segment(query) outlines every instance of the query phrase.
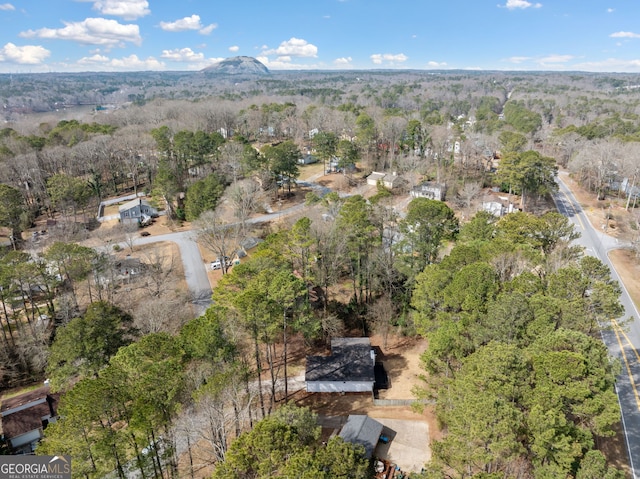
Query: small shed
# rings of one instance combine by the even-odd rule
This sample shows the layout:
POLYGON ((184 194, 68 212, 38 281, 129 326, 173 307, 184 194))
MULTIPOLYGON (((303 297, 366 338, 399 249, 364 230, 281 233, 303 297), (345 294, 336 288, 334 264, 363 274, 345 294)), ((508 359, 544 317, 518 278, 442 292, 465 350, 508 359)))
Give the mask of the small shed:
POLYGON ((148 201, 141 198, 137 198, 119 206, 120 223, 129 223, 140 222, 145 216, 149 218, 156 217, 158 216, 158 211, 150 205, 148 201))
POLYGON ((375 381, 375 353, 371 346, 369 338, 336 338, 331 341, 331 356, 307 356, 306 363, 305 379, 307 392, 372 392, 375 381))
POLYGON ((345 442, 349 442, 353 444, 364 446, 366 457, 371 458, 378 442, 384 426, 379 422, 365 415, 349 415, 346 422, 340 431, 339 435, 345 442))

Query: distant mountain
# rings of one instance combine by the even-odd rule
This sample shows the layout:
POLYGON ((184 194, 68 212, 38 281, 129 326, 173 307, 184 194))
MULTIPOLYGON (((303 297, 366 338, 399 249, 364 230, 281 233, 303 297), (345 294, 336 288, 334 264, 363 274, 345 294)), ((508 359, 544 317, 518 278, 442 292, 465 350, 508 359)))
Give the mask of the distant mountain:
POLYGON ((244 56, 237 56, 235 57, 228 58, 208 67, 204 68, 201 72, 207 75, 268 75, 270 72, 267 67, 255 58, 244 56))

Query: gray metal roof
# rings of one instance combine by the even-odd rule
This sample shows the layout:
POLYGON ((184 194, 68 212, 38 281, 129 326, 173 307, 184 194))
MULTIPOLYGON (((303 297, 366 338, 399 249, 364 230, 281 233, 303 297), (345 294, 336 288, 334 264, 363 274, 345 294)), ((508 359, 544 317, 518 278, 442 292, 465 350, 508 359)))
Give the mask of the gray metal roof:
POLYGON ((371 458, 383 429, 383 425, 377 421, 365 415, 349 415, 347 421, 338 435, 343 438, 345 442, 349 442, 355 444, 360 444, 364 446, 367 459, 371 458))
POLYGON ((140 198, 136 198, 132 200, 127 202, 122 205, 120 205, 118 209, 120 213, 121 212, 129 210, 139 205, 151 206, 147 200, 140 198))

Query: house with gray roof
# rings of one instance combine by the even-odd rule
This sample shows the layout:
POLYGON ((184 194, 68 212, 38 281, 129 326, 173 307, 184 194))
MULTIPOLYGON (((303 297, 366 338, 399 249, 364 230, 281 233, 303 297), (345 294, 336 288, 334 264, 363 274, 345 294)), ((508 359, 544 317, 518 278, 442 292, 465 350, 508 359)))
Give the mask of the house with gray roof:
POLYGON ((440 201, 444 201, 446 192, 446 185, 434 182, 426 181, 421 184, 416 186, 411 190, 410 195, 414 198, 425 198, 440 201))
POLYGON ((375 353, 371 346, 369 338, 336 338, 331 340, 331 356, 307 356, 306 363, 305 379, 307 392, 373 392, 375 377, 375 353))
POLYGON ((382 433, 383 429, 383 425, 379 422, 365 415, 349 415, 346 422, 338 435, 346 442, 364 446, 366 457, 371 458, 382 433))
POLYGON ((119 209, 120 222, 124 224, 129 223, 139 223, 146 218, 158 217, 158 212, 156 208, 152 207, 148 201, 141 198, 136 198, 118 207, 119 209))

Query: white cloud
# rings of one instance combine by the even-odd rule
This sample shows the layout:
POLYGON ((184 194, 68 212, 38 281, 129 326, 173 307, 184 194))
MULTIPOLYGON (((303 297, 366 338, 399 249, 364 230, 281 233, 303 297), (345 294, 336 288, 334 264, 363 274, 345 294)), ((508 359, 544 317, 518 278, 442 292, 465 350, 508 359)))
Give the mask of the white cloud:
POLYGON ((149 4, 147 0, 76 0, 79 1, 93 3, 93 9, 105 15, 119 16, 126 20, 133 20, 150 14, 149 4))
POLYGON ((372 54, 370 57, 373 63, 377 65, 380 65, 387 61, 391 65, 404 62, 409 58, 402 53, 398 54, 386 54, 372 54))
POLYGON ((227 58, 224 57, 219 57, 221 58, 209 58, 201 62, 197 63, 191 63, 187 64, 187 69, 192 71, 196 70, 200 70, 218 63, 219 63, 227 58))
POLYGON ((84 57, 79 60, 78 63, 83 65, 88 64, 105 63, 109 62, 109 58, 106 56, 97 53, 89 57, 84 57))
POLYGON ((333 61, 334 64, 340 66, 350 66, 352 61, 352 57, 340 57, 342 58, 338 58, 333 61))
POLYGON ((429 61, 427 64, 427 68, 435 69, 444 68, 448 66, 449 65, 445 62, 443 62, 429 61))
POLYGON ((548 55, 550 56, 543 57, 538 60, 538 64, 539 63, 543 65, 552 64, 565 63, 573 59, 575 57, 571 55, 548 55))
POLYGON ((100 18, 88 18, 80 22, 64 22, 65 27, 58 29, 44 28, 36 30, 28 30, 19 34, 20 37, 27 38, 38 38, 68 40, 77 42, 83 44, 102 45, 107 47, 111 47, 129 42, 139 45, 141 41, 138 25, 132 24, 120 24, 115 20, 100 18))
POLYGON ((512 63, 516 64, 520 64, 531 60, 532 58, 531 57, 521 56, 514 56, 506 59, 506 61, 512 63))
POLYGON ((217 24, 213 23, 207 26, 200 29, 199 32, 200 34, 205 35, 209 35, 213 30, 217 28, 217 24))
POLYGON ((286 56, 279 57, 275 60, 270 60, 268 56, 257 56, 256 59, 262 63, 271 70, 299 70, 318 69, 320 66, 316 64, 300 64, 292 63, 288 61, 282 61, 286 56))
POLYGON ((543 7, 541 3, 532 3, 526 0, 507 0, 506 5, 498 5, 498 7, 502 7, 506 8, 510 10, 518 9, 537 8, 543 7))
POLYGON ((110 59, 102 55, 97 54, 90 57, 85 57, 79 60, 78 64, 85 66, 90 66, 95 69, 107 71, 124 71, 122 70, 133 71, 164 70, 166 66, 163 62, 159 61, 153 57, 149 57, 146 59, 140 59, 137 55, 133 54, 127 57, 110 59))
POLYGON ((35 45, 17 46, 12 43, 6 43, 0 50, 0 62, 6 62, 27 65, 34 65, 41 64, 45 59, 49 57, 51 52, 43 47, 35 45))
POLYGON ((172 32, 193 31, 197 30, 200 34, 206 35, 210 34, 218 26, 215 23, 205 26, 201 23, 201 19, 199 15, 194 14, 189 17, 185 17, 172 22, 160 22, 160 28, 165 31, 172 32))
POLYGON ((15 10, 15 6, 9 3, 3 3, 5 4, 0 4, 0 10, 7 11, 11 11, 15 10))
POLYGON ((608 8, 607 11, 607 13, 612 13, 616 10, 612 8, 608 8))
POLYGON ((556 69, 575 59, 575 56, 569 55, 552 54, 542 57, 514 56, 501 60, 515 65, 528 64, 532 66, 535 65, 546 68, 556 69))
POLYGON ((640 34, 631 32, 619 31, 621 32, 616 32, 611 34, 610 37, 613 38, 640 38, 640 34))
POLYGON ((196 62, 203 61, 205 57, 203 53, 198 53, 194 52, 191 48, 181 48, 183 49, 162 50, 161 58, 173 61, 182 62, 196 62))
POLYGON ((317 57, 318 48, 314 45, 309 43, 306 40, 293 37, 291 39, 282 42, 277 49, 273 49, 262 52, 263 55, 277 55, 282 56, 305 57, 317 57))
POLYGON ((613 58, 609 58, 605 60, 594 62, 585 62, 572 65, 572 69, 595 72, 640 72, 640 59, 630 60, 624 60, 613 58))
POLYGON ((239 46, 235 45, 234 46, 230 46, 228 49, 229 51, 234 53, 239 51, 239 46))

